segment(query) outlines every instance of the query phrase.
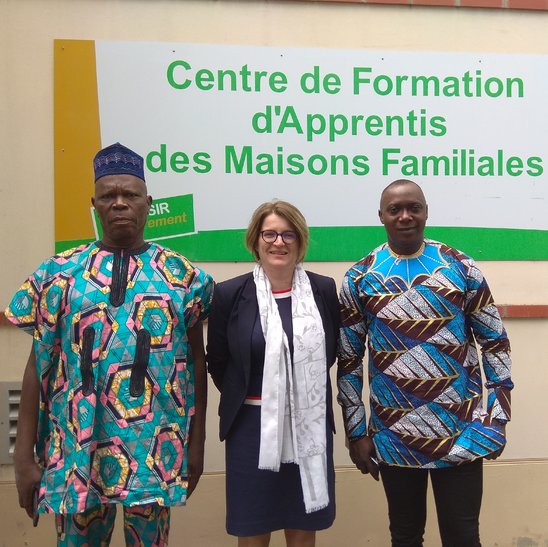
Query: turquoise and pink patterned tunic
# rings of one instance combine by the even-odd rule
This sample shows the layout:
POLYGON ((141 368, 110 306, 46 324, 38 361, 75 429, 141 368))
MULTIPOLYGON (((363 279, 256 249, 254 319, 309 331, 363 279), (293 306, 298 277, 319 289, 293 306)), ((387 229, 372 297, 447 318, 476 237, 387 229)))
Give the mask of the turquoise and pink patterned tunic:
POLYGON ((445 467, 476 459, 498 450, 506 441, 501 427, 510 419, 510 391, 513 386, 510 376, 510 348, 507 336, 487 283, 472 259, 443 243, 427 240, 423 248, 413 256, 397 257, 385 243, 347 271, 340 293, 342 320, 338 367, 339 402, 342 406, 347 436, 352 440, 369 434, 373 439, 379 461, 389 465, 419 468, 445 467), (370 418, 368 429, 362 397, 364 356, 367 344, 369 358, 370 418), (488 397, 485 409, 482 400, 482 367, 485 378, 488 397), (482 350, 482 366, 477 358, 476 341, 482 350))
POLYGON ((129 506, 153 503, 168 506, 185 504, 187 487, 186 466, 190 418, 194 413, 194 366, 187 335, 187 330, 208 315, 213 289, 212 279, 177 253, 155 244, 147 244, 136 250, 113 250, 97 241, 57 255, 47 260, 26 281, 15 295, 6 311, 6 319, 33 335, 37 371, 41 388, 36 452, 44 470, 39 493, 40 512, 75 513, 105 503, 118 503, 129 506))

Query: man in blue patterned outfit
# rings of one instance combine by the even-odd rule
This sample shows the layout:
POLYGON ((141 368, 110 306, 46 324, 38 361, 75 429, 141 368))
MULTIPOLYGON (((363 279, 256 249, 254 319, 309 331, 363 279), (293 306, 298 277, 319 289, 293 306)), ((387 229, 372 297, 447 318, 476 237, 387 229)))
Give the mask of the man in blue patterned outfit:
POLYGON ((379 217, 386 230, 388 240, 347 271, 341 290, 342 323, 338 367, 338 399, 342 408, 351 459, 363 473, 369 473, 377 480, 380 471, 388 503, 391 538, 393 547, 422 546, 426 519, 426 495, 428 474, 432 482, 442 543, 446 547, 479 547, 479 517, 482 493, 482 460, 498 458, 505 446, 505 424, 510 420, 510 346, 505 330, 486 281, 474 261, 459 251, 444 244, 423 238, 428 209, 421 187, 408 180, 397 180, 386 187, 381 196, 379 217), (363 379, 362 359, 368 347, 368 374, 370 390, 370 418, 368 426, 362 397, 363 379), (485 375, 488 397, 486 409, 482 401, 481 369, 485 375), (476 343, 481 347, 482 363, 478 358, 476 343))
POLYGON ((152 201, 145 184, 143 157, 118 143, 100 151, 94 159, 95 194, 92 200, 103 229, 103 239, 51 257, 30 276, 15 295, 5 313, 8 320, 33 335, 33 345, 24 375, 15 456, 16 481, 20 504, 31 517, 41 512, 55 513, 59 546, 109 545, 118 504, 124 507, 124 531, 127 545, 165 546, 168 540, 170 505, 184 505, 202 474, 205 436, 206 374, 201 320, 208 314, 213 288, 212 279, 177 253, 143 239, 144 228, 152 201))

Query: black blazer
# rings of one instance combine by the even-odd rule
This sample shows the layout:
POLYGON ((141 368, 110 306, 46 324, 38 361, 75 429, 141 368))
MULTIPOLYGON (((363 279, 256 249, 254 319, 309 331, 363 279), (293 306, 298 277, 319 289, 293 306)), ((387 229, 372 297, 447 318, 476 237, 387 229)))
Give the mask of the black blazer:
MULTIPOLYGON (((256 289, 252 272, 247 274, 216 284, 208 323, 207 352, 208 371, 221 394, 219 409, 221 442, 226 438, 247 394, 251 367, 251 345, 252 331, 258 312, 256 289)), ((327 392, 327 418, 334 432, 334 424, 331 383, 329 377, 329 368, 335 363, 340 319, 339 306, 334 279, 307 271, 326 336, 327 392)))

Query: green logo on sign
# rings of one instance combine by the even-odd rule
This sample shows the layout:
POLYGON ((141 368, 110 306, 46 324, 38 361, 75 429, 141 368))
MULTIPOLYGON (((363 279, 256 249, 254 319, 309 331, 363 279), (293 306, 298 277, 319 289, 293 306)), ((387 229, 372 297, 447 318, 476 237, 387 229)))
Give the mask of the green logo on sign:
MULTIPOLYGON (((195 232, 193 201, 193 194, 163 198, 153 202, 144 230, 144 240, 156 240, 166 238, 170 238, 193 233, 195 232)), ((102 239, 102 228, 100 224, 98 216, 94 208, 92 208, 92 218, 97 239, 102 239)))

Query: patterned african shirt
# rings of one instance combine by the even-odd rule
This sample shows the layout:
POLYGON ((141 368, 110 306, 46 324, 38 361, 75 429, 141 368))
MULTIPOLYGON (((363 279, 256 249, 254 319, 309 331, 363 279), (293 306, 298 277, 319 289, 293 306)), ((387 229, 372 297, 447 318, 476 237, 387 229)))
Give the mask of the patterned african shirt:
POLYGON ((347 436, 351 441, 369 434, 373 439, 379 461, 389 465, 420 468, 446 467, 482 457, 499 449, 506 442, 501 426, 510 419, 510 390, 514 387, 510 377, 510 346, 505 330, 486 281, 472 259, 452 248, 436 241, 426 240, 423 248, 414 255, 398 258, 385 243, 353 266, 346 274, 340 293, 342 316, 338 369, 338 400, 342 407, 347 436), (367 342, 371 414, 368 429, 362 400, 363 372, 362 362, 367 342), (485 376, 488 397, 486 410, 483 405, 481 368, 485 376), (482 367, 479 362, 476 341, 482 350, 482 367))
POLYGON ((104 503, 178 505, 185 503, 187 486, 186 469, 190 418, 194 413, 194 365, 187 336, 187 329, 205 318, 209 310, 213 287, 212 278, 193 266, 181 255, 155 244, 147 244, 136 250, 110 250, 98 241, 57 255, 47 260, 26 281, 15 295, 6 311, 6 318, 32 335, 40 388, 39 418, 36 451, 44 470, 39 493, 40 512, 73 513, 104 503))

